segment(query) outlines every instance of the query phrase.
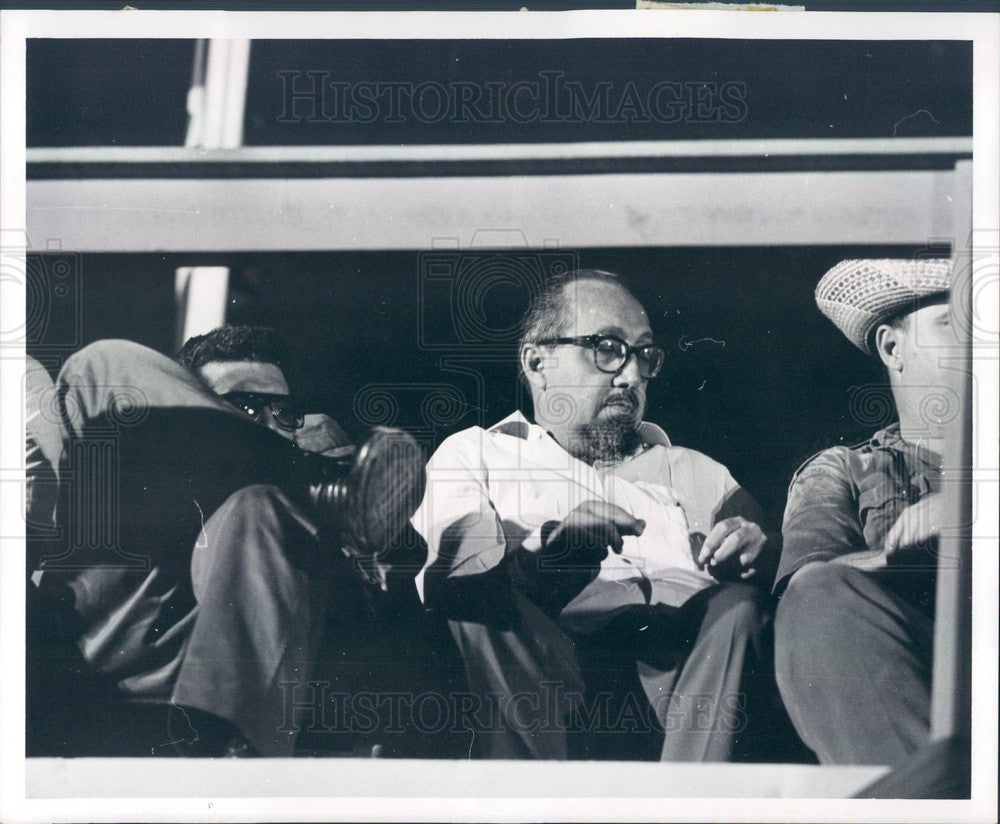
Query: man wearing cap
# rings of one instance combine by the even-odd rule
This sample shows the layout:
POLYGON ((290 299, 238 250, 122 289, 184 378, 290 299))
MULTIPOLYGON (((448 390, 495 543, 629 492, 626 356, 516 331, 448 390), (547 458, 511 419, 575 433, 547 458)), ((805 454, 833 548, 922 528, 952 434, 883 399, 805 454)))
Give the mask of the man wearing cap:
POLYGON ((775 588, 782 593, 775 620, 776 670, 780 691, 797 732, 824 764, 897 764, 928 741, 936 547, 941 518, 940 481, 944 426, 953 416, 958 402, 944 361, 957 347, 947 303, 951 266, 948 259, 900 260, 845 260, 824 275, 816 289, 817 305, 858 349, 882 361, 899 419, 856 447, 830 447, 807 461, 791 481, 783 524, 783 548, 775 588))

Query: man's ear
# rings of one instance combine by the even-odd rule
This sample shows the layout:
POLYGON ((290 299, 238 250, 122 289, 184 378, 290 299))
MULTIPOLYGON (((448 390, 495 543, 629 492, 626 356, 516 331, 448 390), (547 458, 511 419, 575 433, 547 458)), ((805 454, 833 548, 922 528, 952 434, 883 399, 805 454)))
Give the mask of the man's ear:
POLYGON ((903 363, 900 351, 901 330, 887 324, 882 324, 877 327, 874 336, 874 347, 880 359, 887 369, 898 372, 902 371, 903 363))
POLYGON ((533 343, 527 343, 522 346, 520 353, 520 364, 522 372, 532 390, 539 391, 544 390, 546 385, 545 366, 545 359, 541 348, 533 343))

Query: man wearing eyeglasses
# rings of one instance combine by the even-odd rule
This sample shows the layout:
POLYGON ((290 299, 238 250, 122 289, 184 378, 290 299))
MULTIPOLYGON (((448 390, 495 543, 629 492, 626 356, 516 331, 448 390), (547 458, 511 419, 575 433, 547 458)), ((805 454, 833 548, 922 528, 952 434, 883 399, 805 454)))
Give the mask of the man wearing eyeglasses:
MULTIPOLYGON (((324 698, 311 688, 313 675, 331 685, 347 666, 347 683, 370 666, 369 648, 393 635, 393 666, 406 666, 400 651, 414 647, 395 615, 423 616, 412 579, 424 556, 422 542, 401 539, 424 486, 423 456, 414 439, 399 430, 377 429, 356 452, 333 422, 311 428, 290 397, 280 350, 269 329, 223 327, 186 343, 177 362, 128 340, 100 340, 69 357, 39 408, 39 442, 59 445, 58 540, 28 548, 45 611, 59 626, 58 636, 82 657, 71 678, 96 689, 65 727, 91 727, 65 751, 63 730, 50 728, 54 713, 40 712, 44 740, 55 741, 43 755, 102 755, 104 740, 122 740, 111 754, 170 754, 174 748, 188 755, 292 755, 303 727, 323 724, 324 698), (134 734, 119 712, 145 725, 134 734), (135 708, 161 708, 147 717, 135 708)), ((356 745, 357 737, 328 735, 316 744, 317 749, 356 745)))
POLYGON ((554 278, 532 302, 525 319, 519 351, 520 373, 531 394, 533 416, 517 412, 489 429, 474 427, 446 439, 429 462, 427 494, 413 521, 431 548, 420 585, 426 605, 446 617, 465 659, 468 678, 478 697, 497 711, 503 722, 475 735, 484 755, 501 758, 565 758, 570 754, 565 714, 575 711, 590 731, 609 732, 664 728, 661 760, 722 761, 738 758, 751 707, 744 676, 755 667, 760 649, 761 612, 757 586, 766 541, 755 505, 722 465, 693 450, 673 446, 661 428, 644 421, 647 385, 661 370, 665 354, 655 341, 645 310, 614 274, 585 269, 554 278), (627 716, 600 718, 602 694, 592 675, 636 672, 649 707, 625 702, 627 716))
POLYGON ((224 326, 187 340, 175 357, 179 363, 193 372, 215 393, 247 414, 255 422, 261 424, 294 441, 300 448, 316 453, 337 455, 350 448, 349 438, 342 428, 330 417, 318 414, 304 415, 300 405, 291 395, 284 370, 284 353, 272 330, 264 327, 240 326, 224 326))

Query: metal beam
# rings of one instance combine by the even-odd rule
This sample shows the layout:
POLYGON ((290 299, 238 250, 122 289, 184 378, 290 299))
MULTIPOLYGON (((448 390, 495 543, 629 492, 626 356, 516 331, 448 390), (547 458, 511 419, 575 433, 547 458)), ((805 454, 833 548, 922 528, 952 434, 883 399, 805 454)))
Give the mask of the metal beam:
POLYGON ((972 154, 972 137, 934 138, 777 139, 583 142, 520 144, 330 146, 240 146, 222 149, 208 145, 207 141, 189 142, 187 147, 130 147, 124 146, 27 148, 26 163, 183 163, 336 163, 509 160, 547 160, 625 158, 688 158, 841 156, 884 156, 972 154))
POLYGON ((465 244, 478 230, 520 229, 530 246, 552 241, 563 247, 860 244, 920 244, 951 235, 951 224, 941 225, 939 201, 950 196, 952 171, 882 171, 878 172, 821 172, 632 174, 490 177, 263 179, 204 179, 36 180, 27 183, 27 219, 30 236, 59 238, 64 250, 83 252, 429 249, 437 239, 450 238, 465 244))

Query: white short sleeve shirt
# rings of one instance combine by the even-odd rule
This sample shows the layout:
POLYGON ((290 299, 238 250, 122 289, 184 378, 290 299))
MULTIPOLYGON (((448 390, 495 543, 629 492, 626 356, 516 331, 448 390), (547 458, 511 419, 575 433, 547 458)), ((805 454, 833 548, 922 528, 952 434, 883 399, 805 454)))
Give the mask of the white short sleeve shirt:
MULTIPOLYGON (((473 427, 446 438, 429 462, 427 492, 412 522, 428 543, 429 555, 426 567, 438 562, 442 549, 455 556, 445 559, 451 576, 484 571, 499 563, 505 553, 519 548, 540 550, 542 525, 563 519, 586 500, 608 501, 647 523, 642 536, 625 536, 622 555, 610 553, 602 564, 597 580, 576 600, 589 601, 594 594, 630 590, 629 582, 644 577, 650 579, 662 600, 679 605, 692 594, 716 581, 695 563, 691 535, 706 535, 722 502, 738 485, 725 467, 696 451, 673 446, 661 428, 644 422, 639 429, 645 449, 620 463, 589 465, 571 456, 545 431, 517 412, 490 428, 473 427)), ((423 596, 423 571, 416 581, 423 596)))

